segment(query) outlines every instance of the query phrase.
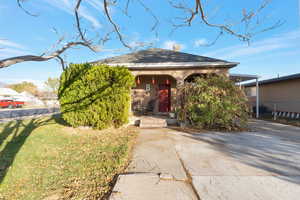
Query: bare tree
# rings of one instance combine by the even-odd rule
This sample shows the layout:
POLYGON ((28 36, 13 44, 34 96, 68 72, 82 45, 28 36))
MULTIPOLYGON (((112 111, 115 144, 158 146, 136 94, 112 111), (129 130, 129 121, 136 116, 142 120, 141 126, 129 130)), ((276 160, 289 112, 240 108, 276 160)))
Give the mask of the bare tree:
MULTIPOLYGON (((110 12, 110 8, 115 7, 125 17, 130 17, 130 6, 133 2, 139 4, 141 8, 153 18, 154 22, 150 29, 157 35, 157 28, 160 22, 159 18, 151 8, 146 4, 147 0, 99 0, 103 6, 102 15, 106 18, 106 22, 110 27, 107 32, 96 36, 95 38, 87 37, 87 32, 91 32, 91 30, 82 28, 80 14, 81 3, 88 0, 75 0, 74 9, 74 17, 77 33, 73 36, 74 39, 63 44, 64 37, 60 37, 52 49, 39 55, 23 55, 15 57, 7 58, 0 60, 0 68, 7 67, 19 63, 29 61, 46 61, 52 59, 57 59, 61 64, 63 69, 65 69, 66 65, 62 55, 64 53, 69 49, 78 46, 83 46, 94 52, 99 51, 99 44, 102 48, 107 41, 116 38, 125 47, 131 50, 134 50, 133 46, 125 39, 119 24, 114 20, 110 12)), ((266 27, 265 26, 261 18, 262 11, 270 4, 271 0, 266 0, 256 9, 243 9, 241 18, 232 22, 215 23, 211 22, 209 15, 204 7, 211 3, 200 0, 192 0, 187 3, 186 0, 164 0, 169 3, 170 7, 177 10, 182 11, 182 13, 179 17, 171 19, 171 22, 174 28, 172 31, 174 31, 181 27, 187 26, 191 26, 195 21, 200 22, 208 28, 216 29, 218 32, 215 39, 209 44, 211 45, 215 44, 220 37, 225 34, 231 35, 238 38, 243 41, 249 43, 253 36, 259 33, 273 29, 281 25, 284 23, 280 20, 266 27), (240 27, 244 26, 243 31, 237 30, 234 27, 240 27)), ((38 15, 26 10, 23 6, 24 0, 16 0, 20 8, 27 14, 33 17, 38 17, 38 15)), ((150 45, 144 42, 138 42, 139 46, 150 45)))

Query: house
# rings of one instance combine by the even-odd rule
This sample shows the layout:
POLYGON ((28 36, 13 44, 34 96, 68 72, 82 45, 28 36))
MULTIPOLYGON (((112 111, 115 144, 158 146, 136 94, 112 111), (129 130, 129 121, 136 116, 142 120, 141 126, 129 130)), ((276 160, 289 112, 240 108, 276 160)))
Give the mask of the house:
POLYGON ((207 74, 221 74, 229 76, 229 69, 230 69, 240 64, 236 62, 230 62, 223 60, 196 55, 170 50, 155 48, 149 49, 114 57, 108 58, 94 62, 92 63, 104 63, 113 66, 125 66, 132 72, 135 77, 136 83, 136 87, 132 89, 132 110, 147 110, 156 113, 164 113, 173 112, 175 107, 177 87, 187 81, 192 81, 195 77, 207 74))
POLYGON ((57 94, 54 93, 49 91, 43 91, 41 94, 40 98, 44 103, 46 106, 51 107, 59 107, 59 103, 57 94))
POLYGON ((19 93, 14 90, 10 88, 0 88, 0 99, 10 99, 18 101, 22 101, 29 105, 32 105, 43 106, 44 104, 41 100, 36 97, 28 92, 24 91, 24 92, 19 93))
POLYGON ((0 88, 0 99, 15 99, 21 96, 19 93, 12 89, 8 88, 0 88))
POLYGON ((43 100, 42 102, 41 100, 30 93, 25 91, 24 91, 20 93, 20 98, 19 96, 16 100, 25 102, 28 105, 43 106, 44 106, 43 100))
MULTIPOLYGON (((271 79, 260 81, 258 82, 259 86, 259 97, 261 106, 265 106, 269 111, 286 112, 300 113, 300 73, 271 79)), ((256 93, 256 83, 250 83, 242 85, 245 87, 246 93, 251 103, 255 105, 256 93)))

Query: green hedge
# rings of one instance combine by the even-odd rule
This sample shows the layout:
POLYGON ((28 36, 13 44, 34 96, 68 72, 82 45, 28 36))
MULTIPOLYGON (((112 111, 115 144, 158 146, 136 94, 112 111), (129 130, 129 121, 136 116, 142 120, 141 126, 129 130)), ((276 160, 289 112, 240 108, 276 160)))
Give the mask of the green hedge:
POLYGON ((134 77, 128 69, 124 67, 112 67, 105 65, 94 65, 87 63, 83 64, 71 64, 62 74, 60 80, 60 85, 58 95, 63 119, 73 127, 84 126, 89 126, 98 129, 102 129, 113 126, 118 127, 128 122, 129 109, 130 103, 130 90, 134 83, 134 77))
POLYGON ((210 75, 212 76, 197 78, 194 82, 186 83, 179 89, 180 93, 180 103, 178 106, 178 114, 181 121, 190 123, 194 127, 210 129, 235 130, 245 127, 249 116, 249 108, 247 103, 247 99, 243 91, 232 82, 228 77, 224 76, 210 75))

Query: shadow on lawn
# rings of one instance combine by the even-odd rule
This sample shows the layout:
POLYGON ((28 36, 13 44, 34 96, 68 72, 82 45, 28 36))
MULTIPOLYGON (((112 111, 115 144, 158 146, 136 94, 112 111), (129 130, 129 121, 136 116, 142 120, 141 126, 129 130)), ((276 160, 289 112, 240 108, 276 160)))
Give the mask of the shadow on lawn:
POLYGON ((229 133, 224 133, 218 132, 198 134, 191 134, 188 137, 193 139, 211 144, 212 148, 229 156, 234 158, 240 162, 256 168, 258 168, 271 173, 279 178, 293 183, 300 184, 300 139, 299 134, 295 134, 295 131, 284 131, 278 132, 278 128, 269 126, 267 131, 259 130, 259 132, 229 133))
POLYGON ((25 122, 21 120, 11 121, 6 124, 3 128, 2 132, 0 134, 0 147, 4 144, 5 140, 9 139, 9 140, 2 149, 0 153, 0 185, 6 175, 9 168, 12 165, 17 154, 18 153, 28 137, 34 130, 42 126, 51 124, 56 123, 52 120, 59 120, 57 116, 53 116, 52 118, 46 119, 43 118, 31 119, 25 122))

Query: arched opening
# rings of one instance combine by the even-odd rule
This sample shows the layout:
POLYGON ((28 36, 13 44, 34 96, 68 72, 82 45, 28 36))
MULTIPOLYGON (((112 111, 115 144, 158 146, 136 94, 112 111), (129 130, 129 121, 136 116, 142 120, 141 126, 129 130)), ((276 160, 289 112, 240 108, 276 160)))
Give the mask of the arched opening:
POLYGON ((134 112, 143 114, 148 113, 167 113, 171 111, 172 107, 173 99, 176 87, 176 79, 169 75, 139 75, 135 77, 136 85, 132 90, 132 109, 134 112))
POLYGON ((212 73, 204 73, 206 74, 202 73, 194 73, 189 75, 184 79, 184 82, 189 82, 187 83, 194 82, 197 78, 201 77, 199 78, 207 78, 209 76, 213 76, 218 74, 212 73))

